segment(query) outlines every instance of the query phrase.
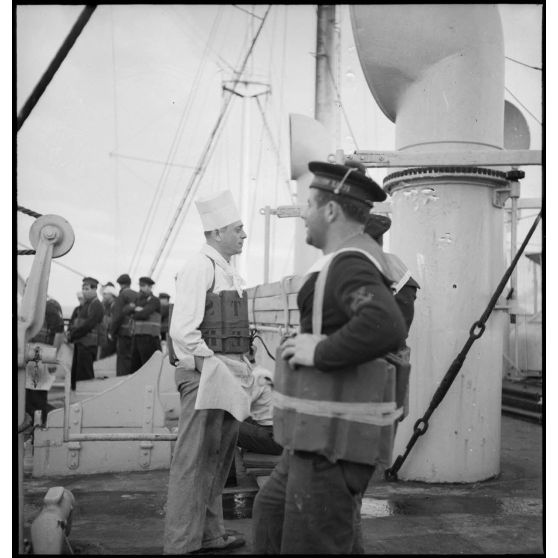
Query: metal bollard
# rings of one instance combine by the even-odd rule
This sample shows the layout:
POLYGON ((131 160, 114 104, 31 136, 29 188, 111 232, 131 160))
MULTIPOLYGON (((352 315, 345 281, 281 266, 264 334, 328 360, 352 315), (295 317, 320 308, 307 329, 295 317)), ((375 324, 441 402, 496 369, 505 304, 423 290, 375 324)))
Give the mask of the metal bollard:
POLYGON ((33 554, 61 554, 65 551, 66 537, 69 535, 71 527, 71 516, 75 500, 71 492, 63 487, 52 487, 47 492, 44 498, 44 504, 43 508, 31 525, 31 539, 33 554))

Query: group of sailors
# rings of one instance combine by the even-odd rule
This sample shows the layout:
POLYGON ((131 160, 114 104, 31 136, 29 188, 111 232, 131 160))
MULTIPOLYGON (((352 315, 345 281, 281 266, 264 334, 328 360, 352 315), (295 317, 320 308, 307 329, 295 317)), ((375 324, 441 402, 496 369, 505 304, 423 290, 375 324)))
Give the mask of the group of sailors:
POLYGON ((98 297, 99 281, 91 277, 85 277, 82 282, 82 288, 78 295, 80 303, 74 310, 70 319, 66 335, 67 340, 74 344, 74 349, 71 373, 71 389, 75 390, 77 381, 94 379, 93 362, 98 358, 105 358, 116 353, 116 376, 124 376, 137 371, 150 359, 154 352, 161 349, 161 341, 167 338, 170 295, 161 292, 157 297, 153 292, 154 281, 149 277, 139 277, 139 292, 131 288, 132 281, 128 274, 121 274, 116 281, 119 287, 118 293, 112 282, 101 286, 102 303, 98 297))

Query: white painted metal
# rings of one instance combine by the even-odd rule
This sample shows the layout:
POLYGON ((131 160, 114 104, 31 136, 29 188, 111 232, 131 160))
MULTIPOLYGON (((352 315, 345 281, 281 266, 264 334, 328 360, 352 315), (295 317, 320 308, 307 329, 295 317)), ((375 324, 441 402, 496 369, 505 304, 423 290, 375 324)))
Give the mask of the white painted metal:
MULTIPOLYGON (((410 155, 435 151, 502 151, 504 126, 504 55, 501 23, 496 5, 420 5, 356 5, 351 7, 353 30, 361 63, 373 95, 385 114, 396 123, 396 148, 410 155)), ((398 428, 395 451, 399 455, 412 434, 413 423, 424 414, 442 377, 469 336, 469 328, 480 317, 504 271, 503 242, 503 211, 492 204, 494 182, 486 176, 427 177, 403 177, 393 190, 390 249, 404 260, 421 286, 410 338, 412 368, 409 417, 398 428)), ((499 474, 501 392, 504 313, 496 310, 488 321, 484 335, 477 340, 449 392, 431 418, 429 430, 418 441, 398 475, 403 479, 431 482, 473 482, 499 474)))
POLYGON ((518 149, 503 150, 469 149, 465 147, 458 151, 444 150, 441 146, 439 150, 430 149, 424 152, 408 151, 399 152, 395 151, 373 151, 363 150, 347 155, 346 159, 358 161, 367 167, 384 168, 395 167, 442 166, 514 166, 542 165, 542 151, 538 150, 518 149))
MULTIPOLYGON (((158 382, 162 364, 162 353, 158 350, 146 364, 135 373, 124 377, 104 391, 74 402, 69 407, 68 428, 69 434, 64 442, 64 409, 53 410, 48 415, 46 428, 35 430, 32 476, 87 474, 167 468, 170 464, 170 439, 166 437, 170 432, 165 426, 165 415, 158 396, 158 382), (157 440, 150 449, 140 445, 152 439, 157 440), (147 448, 150 453, 148 461, 145 453, 147 448), (117 441, 119 437, 114 434, 121 434, 121 441, 117 441), (136 438, 133 442, 131 434, 136 438)), ((88 383, 103 384, 98 380, 92 380, 88 383)), ((78 382, 78 390, 81 385, 89 382, 78 382)))

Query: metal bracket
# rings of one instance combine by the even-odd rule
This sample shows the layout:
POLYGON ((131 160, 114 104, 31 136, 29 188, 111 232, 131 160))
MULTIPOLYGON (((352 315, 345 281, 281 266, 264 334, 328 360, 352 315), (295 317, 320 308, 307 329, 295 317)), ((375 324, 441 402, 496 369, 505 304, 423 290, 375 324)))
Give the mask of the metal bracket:
MULTIPOLYGON (((79 402, 71 406, 70 426, 69 428, 70 434, 81 434, 82 410, 82 406, 79 402)), ((68 450, 67 464, 69 469, 74 470, 79 467, 79 458, 81 447, 81 442, 68 442, 67 446, 68 450)))
MULTIPOLYGON (((144 394, 143 418, 142 425, 142 431, 146 433, 153 433, 154 398, 154 387, 146 384, 144 394)), ((151 441, 141 441, 140 446, 139 463, 142 468, 147 469, 151 463, 151 456, 154 445, 151 441)))
POLYGON ((492 203, 494 207, 501 208, 503 209, 507 201, 510 197, 512 192, 511 186, 508 186, 504 188, 495 188, 493 191, 492 203))

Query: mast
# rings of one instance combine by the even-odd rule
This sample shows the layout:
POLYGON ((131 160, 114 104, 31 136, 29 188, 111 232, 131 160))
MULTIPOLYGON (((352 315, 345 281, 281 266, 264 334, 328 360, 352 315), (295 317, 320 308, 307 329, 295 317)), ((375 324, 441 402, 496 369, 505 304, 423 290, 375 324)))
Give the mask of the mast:
MULTIPOLYGON (((339 65, 338 60, 339 32, 336 23, 336 5, 317 5, 316 59, 315 96, 315 119, 325 127, 329 135, 334 141, 334 148, 340 147, 339 132, 339 113, 337 105, 335 92, 339 65)), ((306 236, 304 222, 298 218, 295 227, 294 274, 304 274, 312 263, 321 255, 320 251, 306 244, 306 236)), ((297 179, 297 201, 299 205, 305 206, 308 198, 308 187, 312 179, 312 174, 308 173, 297 179)))

